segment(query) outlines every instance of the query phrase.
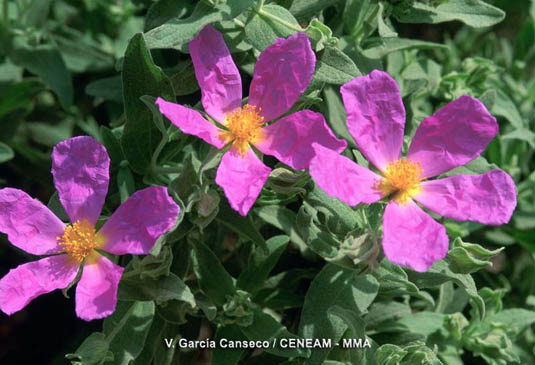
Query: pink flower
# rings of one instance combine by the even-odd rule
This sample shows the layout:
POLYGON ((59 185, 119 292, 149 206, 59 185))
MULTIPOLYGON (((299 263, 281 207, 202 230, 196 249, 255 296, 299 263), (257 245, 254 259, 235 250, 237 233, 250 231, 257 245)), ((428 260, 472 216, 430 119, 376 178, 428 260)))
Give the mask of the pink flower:
POLYGON ((436 213, 455 220, 470 220, 485 224, 498 225, 508 222, 516 205, 516 194, 514 182, 508 174, 500 170, 495 170, 479 175, 457 175, 440 179, 426 180, 469 162, 480 155, 498 131, 498 125, 480 101, 467 95, 458 98, 423 120, 416 132, 405 158, 401 158, 405 118, 405 111, 397 84, 387 73, 375 70, 368 75, 356 78, 342 86, 341 91, 347 114, 347 126, 362 154, 379 170, 380 175, 322 146, 315 145, 316 156, 310 162, 310 173, 317 185, 327 193, 350 205, 362 203, 370 204, 388 196, 392 198, 385 210, 383 218, 383 249, 386 256, 391 262, 424 272, 436 261, 445 257, 449 241, 444 227, 421 209, 415 202, 436 213))
POLYGON ((219 149, 231 143, 231 148, 223 155, 216 177, 216 183, 222 187, 232 207, 242 215, 246 215, 257 198, 272 169, 263 164, 252 149, 252 144, 262 153, 271 155, 295 169, 307 169, 314 152, 311 146, 314 142, 339 152, 346 148, 346 142, 336 138, 326 124, 321 114, 308 110, 299 111, 284 117, 274 124, 264 126, 268 122, 274 120, 288 111, 309 85, 315 70, 315 56, 305 33, 298 33, 286 39, 280 38, 261 53, 255 66, 247 105, 242 107, 242 84, 240 75, 221 34, 211 26, 207 26, 188 44, 196 75, 202 94, 202 103, 206 113, 222 126, 222 129, 206 120, 199 112, 158 98, 156 102, 161 112, 184 133, 194 135, 219 149))
POLYGON ((73 224, 66 225, 41 203, 19 189, 5 188, 0 190, 0 231, 8 235, 8 240, 17 247, 33 255, 52 255, 40 260, 21 265, 11 271, 0 280, 0 309, 9 315, 20 310, 36 297, 54 290, 66 288, 76 277, 79 270, 83 265, 82 275, 76 289, 76 313, 81 319, 90 320, 106 317, 115 311, 118 285, 124 269, 96 251, 101 250, 113 254, 147 254, 154 245, 157 238, 171 228, 178 217, 179 207, 168 195, 165 187, 150 187, 136 192, 123 203, 97 232, 95 228, 108 188, 110 159, 104 147, 90 136, 69 138, 55 146, 52 155, 52 172, 61 203, 73 224))

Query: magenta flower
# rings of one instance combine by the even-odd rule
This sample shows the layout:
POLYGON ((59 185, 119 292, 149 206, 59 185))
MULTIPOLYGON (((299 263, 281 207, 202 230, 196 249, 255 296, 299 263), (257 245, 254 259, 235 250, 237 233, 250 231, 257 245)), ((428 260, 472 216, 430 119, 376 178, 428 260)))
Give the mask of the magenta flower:
POLYGON ((445 257, 449 242, 445 228, 419 207, 415 201, 437 214, 456 220, 470 220, 485 224, 498 225, 508 222, 516 205, 516 194, 514 182, 508 174, 500 170, 495 170, 479 175, 459 175, 433 180, 426 180, 469 162, 480 155, 499 130, 497 123, 479 100, 465 95, 448 104, 429 117, 424 119, 417 130, 405 158, 401 158, 405 117, 405 110, 397 84, 387 73, 375 70, 368 75, 356 78, 342 86, 341 92, 347 113, 347 126, 362 154, 379 170, 377 174, 330 150, 318 145, 314 146, 316 153, 310 164, 310 173, 317 185, 327 193, 350 205, 362 203, 370 204, 388 196, 392 198, 386 207, 383 218, 383 249, 386 256, 391 262, 424 272, 436 261, 445 257))
POLYGON ((207 26, 188 44, 196 75, 202 94, 202 103, 205 110, 222 128, 212 124, 197 111, 158 98, 156 102, 161 112, 184 133, 194 135, 219 149, 231 143, 231 148, 224 154, 216 175, 216 183, 222 187, 231 206, 242 215, 246 215, 259 195, 271 169, 263 164, 251 148, 253 144, 260 152, 274 156, 279 160, 295 169, 307 169, 314 152, 311 146, 314 142, 339 152, 346 148, 346 142, 336 138, 326 124, 321 114, 308 110, 299 111, 284 117, 275 123, 268 126, 264 124, 279 117, 289 110, 310 83, 315 70, 315 56, 305 33, 298 33, 286 39, 280 38, 261 53, 255 66, 247 105, 242 107, 242 84, 240 75, 221 34, 211 26, 207 26))
POLYGON ((104 147, 93 138, 85 136, 68 139, 55 146, 52 155, 52 172, 61 203, 73 223, 67 226, 44 205, 19 189, 5 188, 0 190, 0 232, 7 234, 10 242, 17 247, 33 255, 52 255, 40 260, 21 265, 11 271, 0 280, 0 309, 9 315, 20 310, 36 297, 54 290, 66 288, 76 277, 79 270, 83 265, 81 278, 76 288, 76 313, 81 319, 90 320, 106 317, 115 311, 118 285, 124 269, 96 251, 101 250, 113 254, 147 254, 155 244, 157 238, 171 228, 178 217, 179 207, 168 195, 165 187, 150 187, 136 192, 123 203, 97 232, 95 228, 108 188, 110 159, 104 147))

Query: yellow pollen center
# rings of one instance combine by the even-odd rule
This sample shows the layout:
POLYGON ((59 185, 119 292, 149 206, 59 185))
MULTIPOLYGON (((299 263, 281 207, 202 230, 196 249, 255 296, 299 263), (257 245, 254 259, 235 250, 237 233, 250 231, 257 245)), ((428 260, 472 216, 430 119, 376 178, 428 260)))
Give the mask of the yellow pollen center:
POLYGON ((383 194, 388 195, 395 193, 393 199, 402 204, 407 202, 411 196, 419 193, 421 189, 420 182, 424 180, 421 176, 423 172, 423 169, 420 162, 413 162, 409 159, 403 158, 388 164, 386 169, 383 173, 384 178, 379 185, 379 189, 383 194))
POLYGON ((57 238, 58 240, 58 245, 64 246, 64 251, 72 258, 78 262, 82 262, 94 249, 100 247, 103 242, 102 236, 97 233, 93 225, 88 220, 84 219, 83 221, 77 221, 69 226, 65 227, 63 236, 57 238))
POLYGON ((228 130, 221 131, 219 137, 226 142, 233 142, 233 145, 241 155, 244 155, 249 147, 249 144, 253 144, 258 142, 263 138, 261 126, 262 127, 264 118, 259 115, 260 109, 257 111, 256 106, 246 104, 243 108, 235 110, 227 115, 224 123, 228 130))

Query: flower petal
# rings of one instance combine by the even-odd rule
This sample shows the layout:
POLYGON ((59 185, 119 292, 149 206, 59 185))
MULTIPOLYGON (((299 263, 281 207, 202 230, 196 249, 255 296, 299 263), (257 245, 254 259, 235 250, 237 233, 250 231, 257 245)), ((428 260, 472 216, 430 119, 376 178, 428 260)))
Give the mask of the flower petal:
POLYGON ((270 125, 262 129, 264 139, 255 145, 262 153, 272 155, 284 163, 295 169, 304 169, 308 168, 311 159, 315 153, 312 147, 312 143, 316 143, 333 150, 339 153, 347 147, 346 141, 336 138, 328 126, 322 114, 308 110, 304 110, 289 115, 270 125))
POLYGON ((403 139, 405 120, 405 111, 398 85, 386 72, 374 70, 368 75, 355 78, 341 87, 341 92, 347 115, 347 126, 349 131, 363 155, 377 168, 384 171, 388 163, 400 158, 403 139))
POLYGON ((219 122, 223 122, 225 114, 241 107, 242 91, 241 77, 221 34, 221 33, 208 24, 201 31, 189 44, 189 48, 195 71, 195 74, 202 92, 202 103, 205 110, 209 115, 219 122))
POLYGON ((444 258, 448 250, 449 241, 445 228, 420 208, 411 200, 402 205, 393 200, 386 207, 383 218, 383 239, 382 244, 385 255, 389 261, 399 265, 408 267, 419 272, 426 272, 435 261, 444 258))
POLYGON ((104 238, 105 243, 101 248, 105 251, 118 255, 127 254, 148 254, 154 245, 159 236, 171 229, 178 217, 180 208, 168 194, 165 187, 156 187, 152 186, 138 191, 131 196, 117 209, 100 230, 99 233, 104 238))
POLYGON ((469 220, 484 224, 499 225, 509 221, 516 206, 516 192, 514 182, 508 174, 498 169, 479 175, 456 175, 441 179, 421 182, 422 192, 413 198, 429 209, 443 216, 460 221, 469 220))
POLYGON ((252 150, 249 147, 245 156, 240 155, 234 148, 232 148, 224 154, 217 172, 215 181, 223 189, 228 200, 232 208, 237 211, 244 217, 248 212, 260 194, 262 188, 270 174, 271 169, 263 164, 252 150))
POLYGON ((55 186, 58 192, 60 201, 72 222, 86 219, 93 225, 97 223, 108 189, 110 159, 104 146, 91 137, 87 136, 81 136, 68 139, 57 144, 54 148, 52 154, 52 172, 55 186))
POLYGON ((221 130, 207 120, 197 111, 174 103, 168 102, 158 97, 155 104, 157 104, 161 113, 165 116, 184 133, 196 136, 202 139, 206 142, 220 149, 226 144, 219 136, 221 130))
POLYGON ((115 311, 117 300, 117 290, 124 268, 115 264, 107 258, 99 254, 94 253, 90 260, 84 264, 81 278, 76 287, 76 312, 78 317, 87 321, 103 318, 109 316, 115 311))
POLYGON ((306 89, 311 81, 314 73, 316 59, 308 38, 305 33, 297 33, 285 39, 279 38, 261 53, 255 66, 253 79, 250 88, 248 104, 261 108, 260 113, 264 118, 264 122, 268 122, 280 116, 290 109, 306 89))
POLYGON ((382 178, 370 170, 357 164, 348 158, 318 144, 314 143, 313 146, 315 154, 310 163, 309 171, 316 184, 329 195, 337 198, 343 202, 352 206, 356 205, 362 202, 368 204, 374 203, 382 198, 383 194, 376 188, 382 178))
POLYGON ((0 232, 4 233, 8 235, 8 240, 15 246, 31 254, 38 255, 51 254, 60 251, 61 247, 57 245, 57 237, 62 235, 64 230, 65 224, 58 218, 44 205, 40 201, 33 199, 23 191, 16 189, 8 188, 0 189, 0 232))
POLYGON ((480 101, 465 94, 437 111, 431 116, 424 119, 417 130, 409 148, 407 157, 422 164, 423 170, 423 177, 433 177, 470 162, 482 152, 498 132, 498 126, 495 119, 480 101))
POLYGON ((0 309, 5 313, 9 315, 22 309, 32 300, 41 295, 52 291, 56 289, 62 289, 67 287, 75 278, 79 268, 79 264, 70 260, 67 255, 58 255, 31 262, 21 265, 16 268, 9 271, 0 281, 0 309))

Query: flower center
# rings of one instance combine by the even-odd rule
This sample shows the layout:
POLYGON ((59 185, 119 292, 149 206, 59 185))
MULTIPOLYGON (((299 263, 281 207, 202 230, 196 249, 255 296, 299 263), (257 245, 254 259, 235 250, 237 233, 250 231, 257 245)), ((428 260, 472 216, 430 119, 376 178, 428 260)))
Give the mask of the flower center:
POLYGON ((420 192, 420 182, 424 179, 420 177, 423 173, 423 169, 420 162, 413 162, 409 159, 403 158, 388 164, 386 169, 383 173, 384 178, 379 185, 379 190, 386 195, 395 194, 393 198, 399 203, 406 203, 410 197, 420 192))
POLYGON ((78 262, 82 262, 91 252, 94 249, 100 247, 103 242, 102 236, 97 233, 93 225, 88 220, 84 219, 83 221, 77 221, 69 226, 65 227, 63 236, 57 238, 58 240, 58 245, 63 246, 66 253, 78 262))
POLYGON ((226 142, 233 142, 233 145, 241 155, 245 155, 249 145, 258 142, 262 139, 262 127, 264 118, 259 115, 260 108, 257 112, 256 106, 252 106, 247 103, 243 108, 235 110, 226 116, 225 125, 228 129, 221 132, 219 137, 226 142))

